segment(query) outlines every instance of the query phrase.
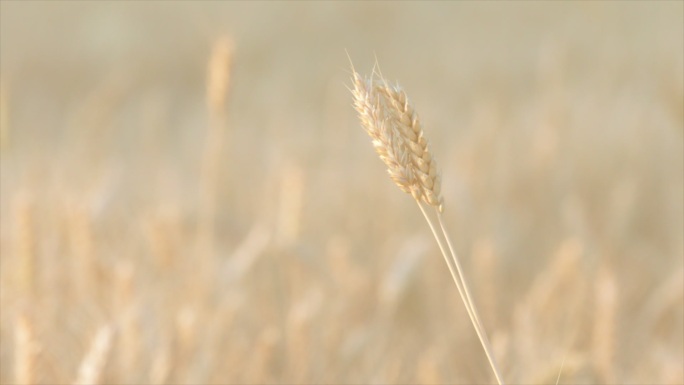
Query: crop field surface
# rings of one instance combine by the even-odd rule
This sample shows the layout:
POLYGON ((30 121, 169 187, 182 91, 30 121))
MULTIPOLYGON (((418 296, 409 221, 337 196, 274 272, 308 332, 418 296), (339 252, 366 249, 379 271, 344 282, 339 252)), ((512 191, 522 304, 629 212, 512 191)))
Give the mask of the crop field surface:
POLYGON ((440 249, 413 198, 395 187, 355 111, 354 72, 400 84, 418 115, 432 156, 439 166, 443 202, 443 218, 506 384, 684 384, 684 3, 680 1, 580 2, 292 2, 1 1, 0 6, 0 384, 487 384, 497 383, 440 249))

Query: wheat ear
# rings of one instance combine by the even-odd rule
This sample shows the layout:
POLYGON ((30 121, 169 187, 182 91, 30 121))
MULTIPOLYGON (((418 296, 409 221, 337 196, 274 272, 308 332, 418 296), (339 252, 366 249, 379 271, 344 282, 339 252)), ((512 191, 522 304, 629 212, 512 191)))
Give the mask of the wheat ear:
POLYGON ((227 141, 227 132, 226 128, 227 118, 225 107, 230 89, 231 74, 233 57, 234 45, 230 37, 224 36, 214 44, 212 52, 207 69, 207 99, 209 115, 209 123, 204 145, 200 168, 200 184, 198 238, 199 253, 205 255, 213 253, 215 230, 216 197, 220 173, 221 155, 227 141))
POLYGON ((352 68, 352 74, 354 106, 359 115, 362 125, 371 138, 375 150, 387 167, 390 177, 402 191, 410 194, 416 201, 431 229, 445 260, 498 383, 504 384, 494 357, 493 352, 473 302, 458 259, 446 230, 442 216, 444 206, 441 191, 441 180, 437 165, 430 150, 417 114, 408 99, 405 92, 397 85, 390 85, 376 72, 371 78, 363 78, 352 68), (437 226, 426 210, 425 205, 433 207, 436 213, 437 226))

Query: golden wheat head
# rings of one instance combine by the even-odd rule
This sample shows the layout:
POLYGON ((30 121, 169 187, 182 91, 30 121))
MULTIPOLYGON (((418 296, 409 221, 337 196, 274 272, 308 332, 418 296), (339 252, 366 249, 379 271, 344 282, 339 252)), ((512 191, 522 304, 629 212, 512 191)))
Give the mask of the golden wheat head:
POLYGON ((408 99, 405 92, 397 85, 391 86, 381 77, 362 78, 357 72, 353 71, 353 89, 354 105, 364 128, 371 138, 374 148, 387 167, 389 175, 401 190, 411 195, 416 199, 436 208, 441 212, 443 208, 443 199, 441 195, 441 180, 436 163, 431 153, 417 114, 408 99))

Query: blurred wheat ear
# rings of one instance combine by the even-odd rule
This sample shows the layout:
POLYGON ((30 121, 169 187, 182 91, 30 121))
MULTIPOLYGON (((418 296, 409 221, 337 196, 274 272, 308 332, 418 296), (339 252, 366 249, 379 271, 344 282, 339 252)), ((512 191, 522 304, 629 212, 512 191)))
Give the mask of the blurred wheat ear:
POLYGON ((444 205, 441 193, 441 179, 436 162, 431 152, 418 117, 405 92, 397 85, 389 85, 380 72, 374 70, 372 76, 363 79, 352 66, 352 74, 354 106, 365 130, 371 138, 376 152, 387 167, 390 177, 401 190, 409 194, 414 198, 430 227, 447 264, 497 381, 500 385, 504 383, 494 357, 493 352, 473 302, 459 261, 445 227, 442 216, 444 205), (432 218, 428 212, 429 207, 434 208, 435 214, 432 218), (437 223, 441 231, 437 231, 437 223))
POLYGON ((200 255, 210 255, 213 251, 217 191, 219 187, 219 179, 221 168, 221 155, 228 139, 226 106, 230 90, 231 73, 233 65, 234 43, 231 37, 223 36, 213 44, 207 68, 206 94, 208 110, 208 124, 200 167, 200 181, 198 236, 198 251, 200 255))

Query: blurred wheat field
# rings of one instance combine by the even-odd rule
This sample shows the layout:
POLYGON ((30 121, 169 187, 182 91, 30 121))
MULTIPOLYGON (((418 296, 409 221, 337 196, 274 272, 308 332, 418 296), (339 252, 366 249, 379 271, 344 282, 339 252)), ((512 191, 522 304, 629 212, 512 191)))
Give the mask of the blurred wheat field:
POLYGON ((351 108, 349 54, 360 71, 370 72, 377 57, 386 78, 400 81, 414 102, 441 167, 446 220, 507 383, 517 384, 684 384, 684 6, 682 2, 435 3, 2 2, 0 6, 0 376, 1 384, 176 384, 295 383, 466 384, 495 382, 431 234, 410 197, 396 190, 375 155, 351 108))

